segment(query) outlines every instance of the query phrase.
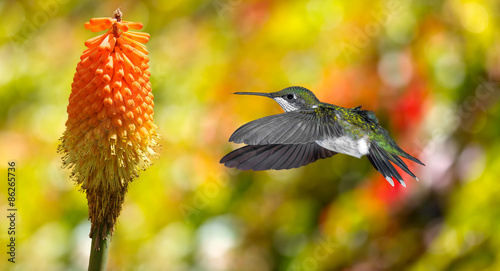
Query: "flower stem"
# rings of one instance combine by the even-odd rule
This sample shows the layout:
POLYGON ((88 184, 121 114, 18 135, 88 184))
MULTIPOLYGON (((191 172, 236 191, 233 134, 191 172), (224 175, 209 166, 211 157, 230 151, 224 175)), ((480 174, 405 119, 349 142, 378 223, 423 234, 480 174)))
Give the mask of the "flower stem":
POLYGON ((88 271, 101 271, 106 270, 108 252, 110 241, 110 232, 108 229, 104 238, 101 232, 105 227, 101 227, 100 230, 96 230, 92 236, 92 240, 91 251, 89 260, 89 264, 88 271))

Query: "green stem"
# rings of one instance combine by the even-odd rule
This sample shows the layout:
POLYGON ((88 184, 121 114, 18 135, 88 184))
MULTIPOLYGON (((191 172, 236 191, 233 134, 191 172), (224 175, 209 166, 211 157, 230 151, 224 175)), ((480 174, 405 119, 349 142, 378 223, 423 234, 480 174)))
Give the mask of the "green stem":
POLYGON ((103 230, 102 226, 100 229, 95 231, 92 237, 91 253, 90 254, 88 271, 102 271, 106 270, 108 252, 110 241, 110 231, 108 230, 104 238, 102 237, 101 232, 103 230))

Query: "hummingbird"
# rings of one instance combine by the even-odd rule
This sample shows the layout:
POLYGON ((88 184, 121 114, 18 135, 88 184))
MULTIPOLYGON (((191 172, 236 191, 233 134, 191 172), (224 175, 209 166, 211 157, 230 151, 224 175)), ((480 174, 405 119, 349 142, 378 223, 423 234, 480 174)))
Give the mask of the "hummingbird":
POLYGON ((231 152, 224 156, 220 161, 225 166, 242 170, 250 170, 259 171, 272 169, 277 170, 297 168, 322 159, 327 158, 339 153, 359 158, 366 156, 374 168, 394 187, 393 178, 406 188, 405 182, 394 166, 396 165, 413 178, 418 179, 409 169, 401 157, 425 166, 421 161, 402 150, 391 137, 388 131, 380 126, 374 112, 366 110, 362 110, 360 106, 353 108, 346 108, 326 103, 320 102, 310 90, 299 86, 291 86, 276 92, 267 93, 255 92, 237 92, 233 94, 242 95, 254 95, 268 97, 277 102, 285 112, 261 118, 245 124, 237 129, 229 138, 229 142, 248 144, 231 152))

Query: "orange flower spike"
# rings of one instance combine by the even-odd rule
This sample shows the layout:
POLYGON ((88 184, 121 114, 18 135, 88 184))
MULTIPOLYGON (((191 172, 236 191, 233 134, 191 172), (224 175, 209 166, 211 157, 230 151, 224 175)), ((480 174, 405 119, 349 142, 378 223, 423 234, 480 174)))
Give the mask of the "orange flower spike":
MULTIPOLYGON (((153 121, 153 109, 154 105, 149 78, 147 49, 145 45, 149 40, 149 34, 126 32, 130 29, 142 29, 142 23, 121 21, 121 13, 118 9, 112 18, 94 18, 85 24, 85 28, 95 32, 108 30, 107 32, 86 41, 85 45, 88 49, 84 51, 77 66, 67 109, 68 119, 59 150, 63 155, 63 166, 72 169, 72 179, 86 192, 89 208, 89 217, 92 223, 91 234, 104 238, 108 231, 112 233, 121 209, 128 185, 138 175, 139 171, 144 170, 151 164, 151 158, 156 157, 155 147, 159 146, 159 137, 156 132, 157 127, 153 121)), ((100 246, 97 241, 94 248, 100 246)))

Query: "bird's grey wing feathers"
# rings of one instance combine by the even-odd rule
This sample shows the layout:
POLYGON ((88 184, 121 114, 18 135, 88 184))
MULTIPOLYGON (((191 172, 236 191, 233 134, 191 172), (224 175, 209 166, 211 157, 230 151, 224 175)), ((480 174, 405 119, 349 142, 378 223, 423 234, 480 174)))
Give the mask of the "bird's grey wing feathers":
POLYGON ((222 158, 220 162, 224 164, 228 167, 235 167, 241 170, 252 170, 257 171, 273 169, 278 170, 296 168, 306 165, 320 159, 329 158, 337 153, 321 147, 315 143, 308 143, 306 144, 297 144, 283 145, 279 144, 261 145, 250 145, 234 150, 222 158))
POLYGON ((258 119, 248 123, 237 129, 232 135, 229 140, 230 142, 243 143, 250 145, 285 144, 298 144, 311 143, 326 137, 335 137, 343 135, 343 130, 336 120, 336 116, 334 111, 330 109, 315 109, 315 110, 287 112, 258 119))

